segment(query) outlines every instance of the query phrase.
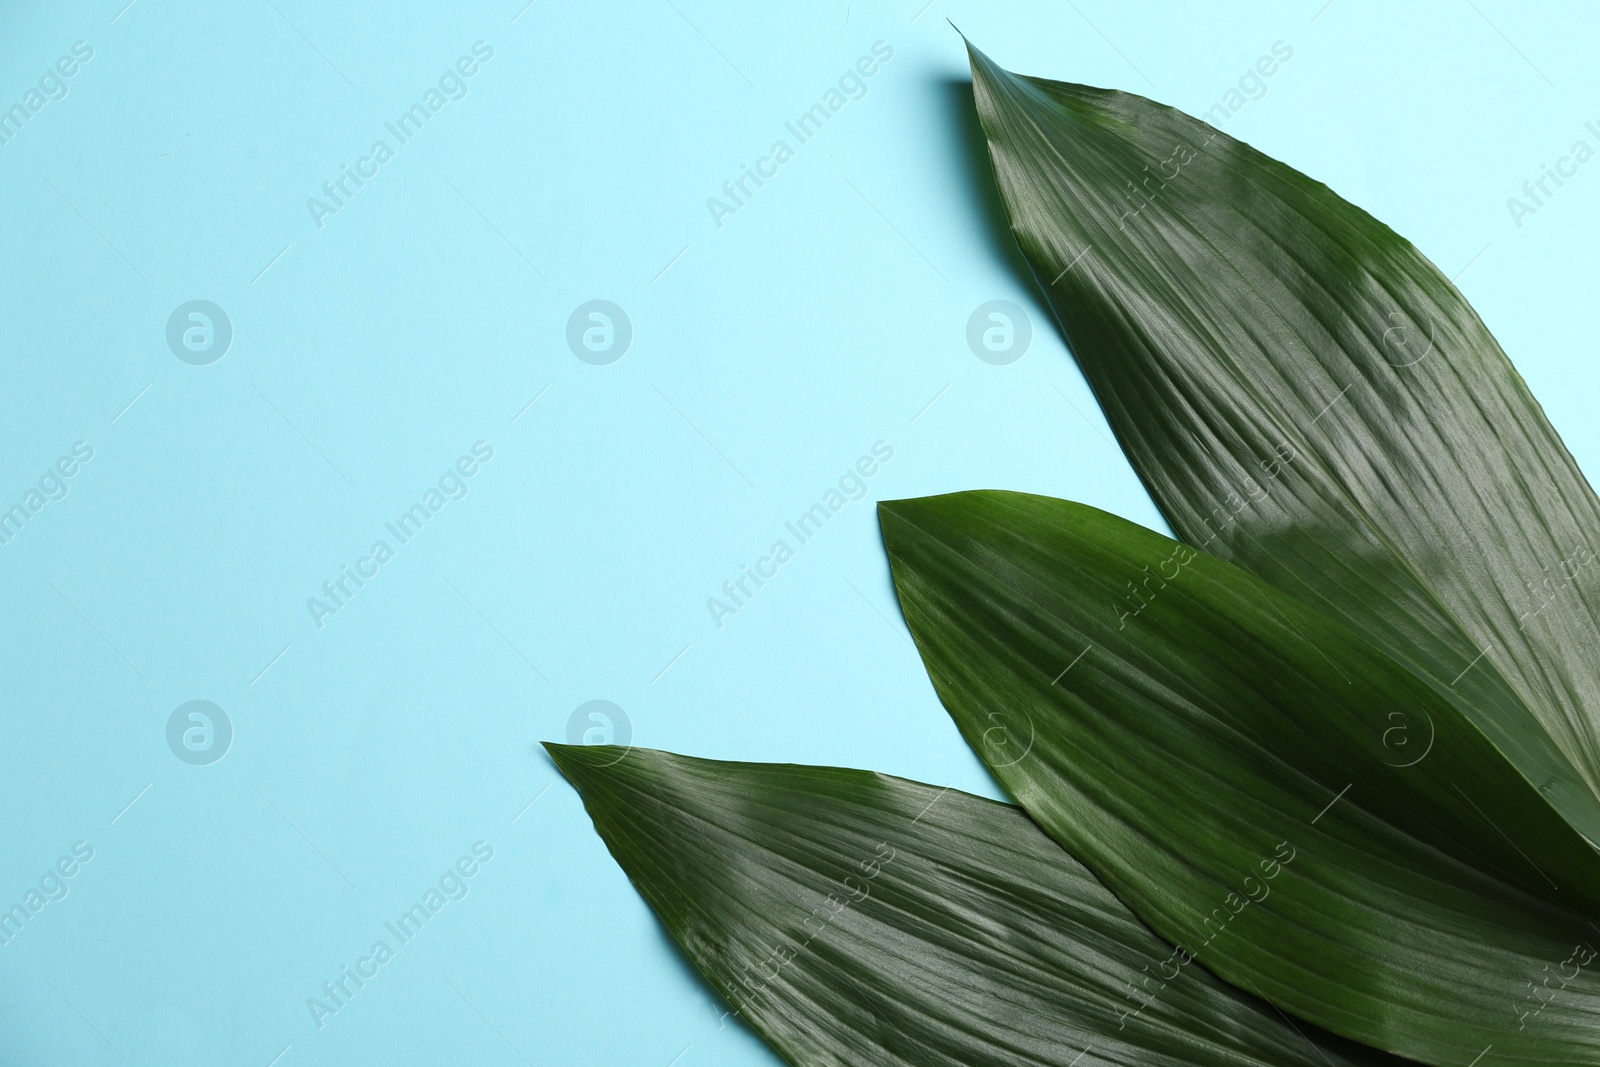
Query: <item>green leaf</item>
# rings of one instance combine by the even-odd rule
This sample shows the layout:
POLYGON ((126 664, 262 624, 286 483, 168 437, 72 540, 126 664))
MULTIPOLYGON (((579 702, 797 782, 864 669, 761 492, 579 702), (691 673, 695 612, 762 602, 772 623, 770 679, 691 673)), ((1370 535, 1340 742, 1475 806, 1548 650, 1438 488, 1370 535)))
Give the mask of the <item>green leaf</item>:
POLYGON ((1157 938, 1016 808, 955 791, 863 771, 788 765, 721 763, 644 750, 546 745, 557 764, 578 791, 610 851, 690 960, 742 1018, 791 1064, 812 1065, 1193 1067, 1403 1067, 1401 1061, 1287 1019, 1262 1002, 1222 983, 1157 938))
POLYGON ((1194 118, 1135 95, 1012 75, 971 49, 975 99, 1011 228, 1132 465, 1182 539, 1230 560, 1358 631, 1457 701, 1531 779, 1561 778, 1566 815, 1599 843, 1600 585, 1593 540, 1600 531, 1600 503, 1496 342, 1451 282, 1410 243, 1323 185, 1194 118))
POLYGON ((1600 938, 1585 916, 1600 915, 1600 857, 1453 703, 1350 629, 1219 559, 1087 506, 1023 494, 982 492, 882 503, 880 519, 900 601, 937 693, 971 745, 1034 819, 1167 941, 1187 944, 1214 973, 1330 1030, 1424 1062, 1460 1067, 1494 1046, 1486 1062, 1600 1064, 1600 963, 1575 958, 1574 944, 1600 938), (1294 856, 1269 887, 1264 880, 1286 846, 1294 856))

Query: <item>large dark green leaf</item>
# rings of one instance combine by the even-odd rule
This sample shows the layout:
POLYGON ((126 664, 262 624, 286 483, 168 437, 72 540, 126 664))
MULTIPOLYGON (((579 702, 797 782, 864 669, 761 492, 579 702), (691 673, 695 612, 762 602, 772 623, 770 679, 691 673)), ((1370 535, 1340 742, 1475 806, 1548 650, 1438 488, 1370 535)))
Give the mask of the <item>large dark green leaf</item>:
POLYGON ((1454 699, 1534 781, 1540 781, 1555 746, 1586 784, 1574 821, 1596 840, 1594 791, 1600 784, 1600 569, 1589 569, 1600 532, 1600 503, 1500 348, 1454 286, 1411 244, 1319 183, 1192 117, 1135 95, 1012 75, 972 50, 975 98, 1011 227, 1129 459, 1180 536, 1247 569, 1361 632, 1454 699))
POLYGON ((1028 495, 984 491, 881 504, 881 522, 901 605, 938 694, 970 743, 1037 821, 1165 939, 1186 944, 1218 975, 1328 1029, 1418 1060, 1461 1067, 1493 1046, 1483 1063, 1600 1064, 1600 965, 1573 945, 1600 942, 1600 857, 1454 703, 1353 631, 1229 564, 1091 507, 1028 495), (1286 846, 1295 857, 1267 883, 1286 846))
POLYGON ((548 745, 554 760, 579 791, 607 847, 693 963, 736 1011, 790 1063, 810 1067, 841 1065, 1099 1067, 1355 1067, 1401 1067, 1403 1062, 1287 1019, 1266 1004, 1223 984, 1156 937, 1016 808, 953 791, 853 769, 709 762, 654 751, 548 745))

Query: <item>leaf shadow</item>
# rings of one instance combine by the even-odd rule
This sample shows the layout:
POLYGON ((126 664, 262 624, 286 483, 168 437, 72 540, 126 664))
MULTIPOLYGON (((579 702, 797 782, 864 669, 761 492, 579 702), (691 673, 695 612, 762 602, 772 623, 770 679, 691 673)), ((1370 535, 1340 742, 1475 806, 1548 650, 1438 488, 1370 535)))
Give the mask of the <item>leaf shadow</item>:
POLYGON ((951 77, 939 80, 937 98, 949 121, 949 128, 954 135, 955 162, 979 214, 984 237, 990 249, 1005 266, 1031 301, 1037 301, 1037 291, 1033 275, 1011 232, 1009 218, 1005 210, 990 161, 987 137, 978 119, 971 78, 951 77))

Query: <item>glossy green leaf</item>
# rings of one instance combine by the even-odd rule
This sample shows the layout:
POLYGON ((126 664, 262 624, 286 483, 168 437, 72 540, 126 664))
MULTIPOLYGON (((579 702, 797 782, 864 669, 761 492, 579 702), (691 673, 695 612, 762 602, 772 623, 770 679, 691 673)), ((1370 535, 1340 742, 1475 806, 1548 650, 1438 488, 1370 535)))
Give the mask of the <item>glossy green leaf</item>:
POLYGON ((728 1004, 789 1063, 806 1067, 846 1065, 1101 1067, 1404 1067, 1401 1061, 1287 1019, 1269 1006, 1214 979, 1185 953, 1160 941, 1018 809, 955 791, 862 771, 834 768, 713 762, 651 751, 547 745, 561 770, 578 789, 602 839, 683 951, 728 1004))
MULTIPOLYGON (((1600 569, 1595 569, 1600 503, 1498 345, 1452 283, 1411 244, 1330 189, 1203 122, 1135 95, 1012 75, 972 49, 975 99, 1012 229, 1128 457, 1180 537, 1242 566, 1372 640, 1455 700, 1533 781, 1561 778, 1566 814, 1594 840, 1600 772, 1600 569)), ((1228 109, 1219 106, 1205 117, 1226 124, 1228 109)))
POLYGON ((1460 1067, 1494 1046, 1485 1063, 1600 1064, 1600 966, 1573 946, 1600 942, 1600 858, 1453 702, 1355 632, 1221 560, 1094 508, 1026 494, 979 492, 880 504, 880 520, 900 601, 937 693, 971 745, 1034 819, 1166 940, 1187 945, 1216 974, 1332 1031, 1426 1062, 1460 1067), (1566 984, 1538 985, 1566 965, 1566 984))

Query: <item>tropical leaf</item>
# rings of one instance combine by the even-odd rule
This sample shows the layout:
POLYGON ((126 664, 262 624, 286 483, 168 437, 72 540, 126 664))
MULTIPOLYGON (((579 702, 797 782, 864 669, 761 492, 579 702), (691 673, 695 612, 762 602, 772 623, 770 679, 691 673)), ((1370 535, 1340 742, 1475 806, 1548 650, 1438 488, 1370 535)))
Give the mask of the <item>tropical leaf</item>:
POLYGON ((1454 699, 1536 783, 1554 746, 1585 787, 1565 811, 1593 840, 1600 783, 1600 570, 1591 570, 1600 533, 1600 503, 1499 346, 1451 282, 1410 243, 1327 188, 1203 122, 1135 95, 1012 75, 971 49, 975 99, 1011 228, 1132 465, 1182 539, 1238 564, 1360 632, 1454 699))
POLYGON ((788 1062, 802 1067, 868 1064, 916 1067, 1047 1065, 1054 1067, 1267 1067, 1403 1067, 1401 1061, 1289 1019, 1206 973, 1187 953, 1162 942, 1016 808, 955 791, 846 768, 713 762, 652 751, 546 745, 559 767, 580 793, 602 839, 683 951, 730 1006, 788 1062))
POLYGON ((1349 628, 1220 560, 1094 508, 1025 494, 984 492, 882 503, 879 517, 901 605, 938 695, 973 747, 1032 817, 1163 938, 1188 946, 1217 975, 1333 1031, 1424 1062, 1461 1067, 1493 1048, 1487 1063, 1600 1064, 1600 967, 1583 943, 1600 944, 1600 857, 1453 702, 1349 628))

